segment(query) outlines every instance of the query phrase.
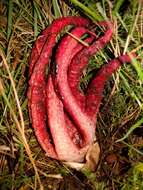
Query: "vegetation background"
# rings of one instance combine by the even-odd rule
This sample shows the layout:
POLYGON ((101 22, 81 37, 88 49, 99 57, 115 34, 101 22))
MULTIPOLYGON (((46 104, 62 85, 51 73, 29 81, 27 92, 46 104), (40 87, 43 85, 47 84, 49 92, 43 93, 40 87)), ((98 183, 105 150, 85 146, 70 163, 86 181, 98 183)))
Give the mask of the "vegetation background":
MULTIPOLYGON (((99 1, 95 0, 15 0, 1 0, 0 3, 0 190, 25 190, 38 189, 65 190, 84 189, 92 190, 96 189, 103 190, 143 190, 143 89, 143 11, 143 0, 103 0, 99 1), (96 63, 100 63, 98 67, 106 63, 114 57, 127 52, 135 51, 138 55, 139 60, 133 60, 132 64, 123 66, 107 81, 102 102, 98 116, 97 129, 97 135, 100 143, 101 151, 101 158, 96 172, 84 171, 78 172, 63 165, 63 163, 47 158, 37 142, 32 129, 28 111, 26 94, 28 85, 28 70, 29 64, 28 62, 32 46, 37 37, 43 29, 49 25, 53 20, 59 17, 70 15, 79 15, 90 18, 93 22, 97 22, 101 20, 112 20, 114 27, 114 34, 112 40, 105 49, 92 58, 90 62, 89 70, 97 68, 96 63)), ((84 85, 88 80, 89 75, 88 71, 86 76, 82 82, 84 85)))

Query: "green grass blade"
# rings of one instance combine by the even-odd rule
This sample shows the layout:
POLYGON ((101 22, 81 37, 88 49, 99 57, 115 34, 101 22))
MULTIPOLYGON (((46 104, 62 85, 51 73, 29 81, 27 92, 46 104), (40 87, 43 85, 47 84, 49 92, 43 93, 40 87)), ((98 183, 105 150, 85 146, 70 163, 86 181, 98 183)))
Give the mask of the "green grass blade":
POLYGON ((117 140, 116 142, 120 142, 126 139, 127 137, 128 139, 128 137, 136 128, 140 127, 143 122, 143 118, 142 118, 138 121, 132 126, 131 127, 128 131, 124 136, 123 138, 117 140))
POLYGON ((125 88, 126 88, 132 97, 134 99, 135 99, 141 109, 143 109, 143 106, 140 100, 137 96, 136 94, 131 88, 128 82, 122 73, 120 72, 119 74, 122 79, 124 83, 125 88))
POLYGON ((115 16, 118 12, 124 1, 125 0, 116 0, 116 1, 112 14, 113 12, 113 16, 115 16))
POLYGON ((34 37, 35 41, 38 34, 38 29, 37 18, 37 14, 35 2, 34 4, 33 2, 34 6, 34 37))
POLYGON ((139 62, 135 60, 133 60, 133 66, 135 69, 138 75, 139 79, 139 80, 143 82, 143 69, 140 62, 139 62))
POLYGON ((55 17, 58 18, 62 16, 62 13, 61 13, 59 5, 57 0, 52 0, 53 7, 54 11, 55 17))
POLYGON ((142 172, 143 172, 143 163, 141 162, 139 162, 135 167, 136 170, 142 172))
POLYGON ((134 145, 127 143, 124 141, 122 141, 123 144, 130 148, 130 149, 143 156, 143 152, 140 150, 134 147, 134 145))
POLYGON ((13 6, 13 0, 9 0, 8 7, 8 18, 7 31, 7 39, 9 39, 12 31, 12 20, 13 16, 12 18, 13 6))
POLYGON ((98 21, 103 20, 102 16, 97 13, 93 11, 89 8, 87 7, 82 3, 81 3, 77 0, 70 0, 74 5, 79 7, 84 13, 92 19, 97 20, 98 21))

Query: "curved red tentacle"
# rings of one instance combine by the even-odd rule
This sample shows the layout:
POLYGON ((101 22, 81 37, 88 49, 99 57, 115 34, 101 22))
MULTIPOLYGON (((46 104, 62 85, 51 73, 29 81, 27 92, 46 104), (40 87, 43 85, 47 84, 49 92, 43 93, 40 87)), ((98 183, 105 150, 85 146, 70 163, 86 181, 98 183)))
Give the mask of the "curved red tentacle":
POLYGON ((80 79, 83 73, 83 71, 86 67, 88 64, 90 57, 94 55, 107 44, 110 40, 112 36, 112 26, 110 22, 106 22, 104 21, 99 23, 99 26, 103 26, 106 27, 106 31, 105 34, 96 41, 91 45, 90 46, 85 48, 76 55, 73 59, 70 65, 69 66, 68 79, 70 87, 72 92, 76 97, 76 99, 80 102, 81 100, 81 106, 84 112, 85 111, 86 111, 85 101, 85 97, 82 91, 79 89, 80 79))
MULTIPOLYGON (((94 79, 92 81, 88 88, 86 97, 86 111, 90 117, 95 118, 97 113, 99 110, 100 105, 105 84, 108 79, 122 64, 126 63, 130 63, 131 61, 131 57, 129 55, 125 54, 126 55, 122 55, 112 60, 101 68, 94 79)), ((131 55, 134 57, 136 57, 136 55, 134 54, 131 55)))
MULTIPOLYGON (((96 119, 95 120, 91 120, 91 118, 87 116, 87 114, 86 113, 82 111, 81 107, 77 105, 76 100, 76 99, 72 94, 71 90, 68 83, 67 74, 68 68, 71 62, 71 57, 68 55, 71 55, 72 51, 72 49, 70 43, 68 45, 67 42, 72 37, 68 36, 67 35, 66 39, 63 39, 60 45, 56 54, 56 62, 58 66, 58 70, 56 78, 57 82, 57 87, 59 90, 60 94, 63 99, 62 101, 65 107, 74 120, 77 125, 79 130, 83 137, 85 145, 90 143, 93 142, 94 136, 95 127, 96 119), (67 46, 66 47, 66 48, 63 47, 67 46)), ((77 65, 81 64, 83 66, 87 65, 88 62, 90 57, 91 56, 96 53, 99 49, 103 48, 105 45, 110 39, 112 35, 112 31, 111 26, 112 25, 107 22, 101 22, 101 26, 102 25, 107 27, 107 31, 105 32, 104 36, 101 37, 90 46, 82 51, 77 56, 76 61, 80 60, 80 64, 76 62, 77 65)))
MULTIPOLYGON (((44 39, 44 45, 42 44, 38 47, 40 47, 40 53, 38 57, 37 55, 35 60, 31 59, 31 73, 33 69, 29 83, 28 95, 29 103, 29 108, 32 120, 32 125, 35 131, 38 140, 42 147, 49 156, 53 158, 57 158, 57 154, 56 153, 53 145, 50 140, 47 130, 47 126, 46 105, 46 78, 45 73, 46 65, 49 65, 51 56, 52 54, 52 49, 56 43, 56 38, 58 34, 65 26, 70 25, 82 26, 86 27, 89 23, 89 21, 80 17, 68 17, 64 18, 61 18, 54 21, 52 25, 46 31, 43 35, 45 35, 48 30, 48 37, 44 39)), ((33 51, 35 52, 38 50, 34 49, 33 51)))
MULTIPOLYGON (((49 125, 53 139, 55 146, 56 151, 58 155, 59 159, 64 160, 81 162, 84 158, 85 152, 87 152, 88 146, 85 146, 81 149, 74 143, 70 136, 67 125, 68 119, 68 118, 65 114, 63 107, 63 100, 60 100, 54 91, 54 86, 58 81, 59 80, 54 81, 54 85, 52 83, 51 77, 49 77, 47 88, 47 109, 49 125), (66 121, 65 119, 66 116, 66 121)), ((79 42, 77 40, 70 36, 66 36, 62 41, 60 45, 59 46, 59 50, 63 50, 61 51, 64 52, 63 57, 63 59, 65 59, 67 64, 69 63, 69 59, 72 59, 72 55, 73 55, 72 51, 76 48, 78 51, 77 46, 79 42), (69 52, 67 56, 66 52, 69 52), (70 50, 71 53, 69 53, 70 50)), ((87 29, 79 27, 78 27, 72 31, 72 34, 78 38, 79 38, 88 31, 87 30, 87 29)), ((57 73, 59 73, 59 66, 58 69, 57 73)), ((59 90, 59 94, 61 95, 61 93, 59 90)), ((69 112, 69 109, 66 110, 69 112)), ((63 66, 62 64, 61 62, 61 66, 63 66)))

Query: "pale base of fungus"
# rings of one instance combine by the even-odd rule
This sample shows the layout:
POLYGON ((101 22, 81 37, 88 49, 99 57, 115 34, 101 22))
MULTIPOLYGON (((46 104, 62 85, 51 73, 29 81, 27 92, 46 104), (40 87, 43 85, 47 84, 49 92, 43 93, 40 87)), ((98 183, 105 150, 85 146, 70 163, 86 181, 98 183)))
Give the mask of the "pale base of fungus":
POLYGON ((77 162, 62 162, 66 165, 70 167, 79 171, 79 170, 83 170, 86 169, 91 171, 95 171, 98 165, 100 156, 100 147, 98 143, 99 142, 97 142, 93 143, 92 145, 90 145, 88 150, 85 156, 85 162, 81 163, 77 162))

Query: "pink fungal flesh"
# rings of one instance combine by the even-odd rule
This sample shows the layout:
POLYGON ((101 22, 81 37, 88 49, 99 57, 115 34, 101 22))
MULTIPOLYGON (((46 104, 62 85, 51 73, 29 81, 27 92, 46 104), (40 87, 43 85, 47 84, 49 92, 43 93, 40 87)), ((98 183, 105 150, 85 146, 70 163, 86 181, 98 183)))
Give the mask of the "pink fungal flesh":
POLYGON ((96 35, 88 29, 91 23, 87 20, 81 17, 64 17, 54 21, 49 27, 44 30, 35 43, 32 50, 30 62, 30 68, 29 72, 30 76, 28 94, 29 109, 35 134, 41 146, 49 157, 70 162, 83 162, 86 154, 89 148, 94 142, 96 123, 96 119, 101 101, 105 83, 112 74, 114 72, 119 68, 122 63, 131 61, 129 55, 123 55, 111 61, 102 67, 95 77, 88 86, 86 94, 79 89, 79 85, 83 70, 87 67, 90 57, 94 55, 108 43, 112 36, 112 23, 104 21, 99 23, 99 26, 103 27, 106 29, 104 34, 97 39, 96 35), (55 54, 52 49, 56 46, 57 36, 68 24, 74 26, 71 31, 71 35, 67 34, 63 37, 57 48, 55 54), (90 35, 83 40, 90 45, 87 47, 82 44, 79 39, 86 34, 90 35), (48 65, 49 73, 46 77, 46 71, 48 65), (55 66, 57 71, 52 70, 55 66), (53 59, 56 61, 54 66, 53 59))

